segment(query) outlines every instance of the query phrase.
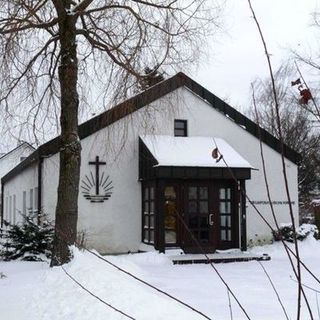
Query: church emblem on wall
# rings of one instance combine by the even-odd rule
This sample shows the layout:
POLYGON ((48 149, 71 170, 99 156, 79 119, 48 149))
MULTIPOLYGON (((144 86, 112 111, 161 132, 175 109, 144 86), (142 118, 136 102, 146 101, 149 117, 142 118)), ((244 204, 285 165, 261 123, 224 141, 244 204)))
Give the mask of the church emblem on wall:
POLYGON ((100 172, 101 166, 106 165, 106 162, 100 161, 99 156, 96 156, 96 161, 90 161, 88 164, 94 166, 94 170, 84 176, 84 177, 81 181, 81 185, 80 185, 84 198, 92 202, 103 202, 111 197, 113 187, 112 182, 109 176, 104 171, 100 172))

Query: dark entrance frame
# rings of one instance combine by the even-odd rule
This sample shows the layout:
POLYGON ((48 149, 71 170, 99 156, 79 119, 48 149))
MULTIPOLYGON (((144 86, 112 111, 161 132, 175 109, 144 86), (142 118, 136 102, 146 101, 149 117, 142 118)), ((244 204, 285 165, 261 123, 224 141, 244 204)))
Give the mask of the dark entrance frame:
MULTIPOLYGON (((141 181, 142 195, 142 205, 147 200, 144 197, 144 190, 146 186, 153 186, 155 195, 154 200, 154 237, 153 241, 144 241, 144 227, 145 223, 144 219, 144 207, 142 206, 142 242, 153 246, 161 252, 165 252, 166 248, 176 247, 180 244, 165 244, 164 213, 164 189, 166 185, 180 185, 182 189, 185 183, 195 181, 201 182, 205 181, 208 183, 214 184, 223 181, 235 184, 235 207, 237 211, 237 227, 238 229, 236 233, 238 246, 243 251, 247 250, 246 218, 245 180, 251 179, 251 168, 227 168, 205 167, 186 167, 164 166, 159 166, 157 161, 150 152, 140 138, 139 143, 139 180, 141 181)), ((218 249, 226 249, 222 247, 218 249)))

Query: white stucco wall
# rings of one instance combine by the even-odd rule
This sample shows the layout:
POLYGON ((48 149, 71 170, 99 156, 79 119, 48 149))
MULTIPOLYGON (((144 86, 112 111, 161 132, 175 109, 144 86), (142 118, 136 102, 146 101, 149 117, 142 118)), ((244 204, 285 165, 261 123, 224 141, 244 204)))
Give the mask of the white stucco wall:
POLYGON ((31 146, 25 143, 24 143, 19 146, 6 154, 3 155, 0 159, 0 179, 11 170, 25 158, 33 152, 34 150, 31 146))
POLYGON ((35 213, 37 209, 38 168, 36 163, 23 171, 17 176, 4 185, 4 193, 3 197, 4 201, 4 211, 3 215, 5 220, 11 223, 17 223, 22 222, 23 219, 22 214, 30 214, 31 212, 35 213))
MULTIPOLYGON (((22 144, 5 154, 0 158, 0 181, 2 177, 3 177, 16 166, 25 158, 31 154, 34 150, 30 145, 26 143, 22 143, 22 144)), ((17 190, 13 193, 4 195, 4 211, 3 213, 4 219, 12 223, 16 223, 16 222, 20 221, 21 217, 20 210, 19 212, 20 204, 18 199, 18 195, 17 190)), ((1 190, 0 192, 0 198, 1 196, 1 190)), ((14 188, 16 189, 16 185, 14 188)), ((0 184, 1 187, 1 181, 0 184)))
MULTIPOLYGON (((252 200, 260 202, 267 201, 266 191, 263 176, 260 154, 259 140, 185 88, 181 88, 150 105, 82 140, 82 156, 81 179, 90 174, 90 170, 94 173, 94 166, 89 166, 88 161, 94 161, 96 156, 108 163, 100 168, 101 172, 105 171, 112 181, 113 187, 111 198, 102 203, 92 203, 83 197, 80 187, 79 202, 79 213, 78 230, 84 232, 88 245, 104 253, 137 251, 141 240, 141 185, 138 179, 138 136, 143 134, 174 135, 174 119, 181 119, 188 120, 188 136, 203 136, 220 137, 227 141, 231 146, 254 166, 259 171, 252 171, 252 179, 247 182, 247 193, 252 200)), ((59 156, 57 154, 43 160, 43 195, 42 202, 43 210, 53 218, 56 200, 58 178, 59 156)), ((282 174, 281 157, 278 153, 264 144, 264 150, 270 188, 273 201, 282 202, 287 201, 282 174)), ((256 242, 271 239, 271 232, 248 204, 247 213, 247 225, 248 239, 256 242)), ((296 220, 298 222, 297 166, 286 159, 286 165, 296 220)), ((19 181, 23 179, 22 173, 7 183, 4 191, 11 195, 15 188, 20 188, 19 195, 24 187, 19 181)), ((275 209, 279 222, 289 222, 288 206, 284 204, 276 204, 275 209)), ((262 212, 268 221, 273 224, 269 206, 261 203, 256 205, 262 212)), ((36 167, 23 173, 31 182, 36 172, 36 167)))

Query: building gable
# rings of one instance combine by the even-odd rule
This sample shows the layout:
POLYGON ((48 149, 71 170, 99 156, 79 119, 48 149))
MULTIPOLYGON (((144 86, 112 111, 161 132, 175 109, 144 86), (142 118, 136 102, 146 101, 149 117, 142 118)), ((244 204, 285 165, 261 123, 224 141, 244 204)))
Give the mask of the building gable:
MULTIPOLYGON (((284 156, 297 165, 300 160, 300 155, 292 149, 285 145, 282 145, 280 141, 268 132, 209 91, 192 79, 180 72, 174 76, 155 85, 135 96, 123 102, 78 126, 79 128, 79 136, 81 140, 108 126, 142 108, 181 87, 185 87, 205 101, 212 107, 220 112, 236 124, 240 126, 249 133, 254 136, 279 153, 283 152, 284 156)), ((30 165, 42 157, 49 156, 58 152, 61 144, 60 137, 56 137, 41 146, 27 158, 2 178, 2 182, 6 182, 30 165)))

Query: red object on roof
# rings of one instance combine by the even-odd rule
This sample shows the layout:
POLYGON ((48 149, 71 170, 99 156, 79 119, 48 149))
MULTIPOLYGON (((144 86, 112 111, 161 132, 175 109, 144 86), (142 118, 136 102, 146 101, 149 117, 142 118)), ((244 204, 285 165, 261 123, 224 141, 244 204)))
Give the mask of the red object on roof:
POLYGON ((300 97, 299 102, 301 104, 308 104, 309 100, 312 99, 312 95, 309 89, 304 89, 300 90, 301 99, 300 97))

